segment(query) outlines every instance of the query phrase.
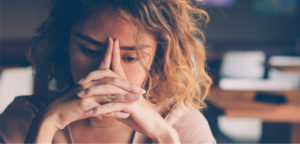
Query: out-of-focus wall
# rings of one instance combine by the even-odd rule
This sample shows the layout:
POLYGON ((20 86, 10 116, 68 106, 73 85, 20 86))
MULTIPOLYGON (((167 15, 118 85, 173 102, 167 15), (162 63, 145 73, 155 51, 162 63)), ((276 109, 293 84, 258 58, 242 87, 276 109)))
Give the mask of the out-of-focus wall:
POLYGON ((30 39, 34 34, 35 30, 41 23, 46 17, 48 13, 48 8, 47 6, 48 0, 1 0, 0 3, 1 8, 0 10, 1 18, 0 16, 1 33, 0 38, 3 39, 30 39))
POLYGON ((7 66, 19 66, 30 65, 26 59, 25 55, 26 49, 30 46, 30 42, 31 38, 35 35, 35 30, 42 22, 46 18, 48 14, 49 7, 49 0, 1 0, 0 3, 1 8, 0 11, 0 67, 7 66))
POLYGON ((254 4, 255 0, 235 0, 235 2, 232 6, 226 7, 216 7, 206 8, 211 17, 211 21, 206 29, 208 39, 215 41, 235 41, 233 42, 242 41, 267 41, 271 42, 278 41, 286 41, 290 42, 296 40, 296 37, 300 37, 300 14, 299 10, 300 0, 297 1, 298 7, 294 14, 289 15, 279 14, 263 14, 255 12, 254 4))

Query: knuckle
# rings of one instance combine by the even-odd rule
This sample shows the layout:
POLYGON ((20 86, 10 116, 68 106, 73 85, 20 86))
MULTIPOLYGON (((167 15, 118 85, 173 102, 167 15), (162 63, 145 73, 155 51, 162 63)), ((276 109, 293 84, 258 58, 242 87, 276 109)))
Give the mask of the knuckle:
POLYGON ((137 86, 133 85, 134 84, 127 83, 126 85, 127 89, 131 92, 137 92, 138 90, 137 91, 137 86))
POLYGON ((78 102, 78 106, 83 110, 85 110, 85 109, 89 104, 88 100, 84 99, 83 99, 78 102))
POLYGON ((135 90, 135 86, 129 82, 124 80, 119 80, 122 81, 124 84, 124 88, 125 86, 127 90, 128 89, 130 91, 134 91, 135 90))
POLYGON ((80 90, 84 90, 89 88, 90 86, 91 88, 91 84, 89 83, 87 84, 85 84, 80 87, 80 90))
POLYGON ((133 95, 131 94, 124 94, 124 99, 127 100, 131 100, 133 95))
POLYGON ((109 73, 110 71, 110 69, 105 69, 104 71, 105 73, 109 73))
POLYGON ((109 80, 110 83, 117 83, 118 81, 118 79, 114 77, 110 77, 109 80))
POLYGON ((130 84, 128 84, 126 85, 129 91, 134 92, 135 91, 135 87, 130 84))
POLYGON ((95 90, 95 87, 91 87, 86 90, 86 95, 90 96, 94 94, 95 90))
POLYGON ((102 79, 98 80, 93 82, 93 86, 101 85, 105 84, 105 81, 102 79))
POLYGON ((135 102, 133 102, 133 103, 125 105, 124 108, 126 111, 131 111, 129 112, 135 113, 136 107, 135 109, 136 105, 135 107, 135 102))
POLYGON ((95 70, 95 71, 90 72, 90 75, 93 76, 98 74, 99 72, 99 70, 95 70))
POLYGON ((60 129, 63 129, 67 124, 68 126, 68 122, 67 117, 65 114, 61 113, 57 115, 58 121, 58 126, 56 126, 60 129))
POLYGON ((107 69, 106 74, 111 76, 118 77, 118 75, 113 71, 109 69, 107 69))
POLYGON ((87 78, 91 78, 94 74, 96 72, 93 71, 89 73, 86 77, 87 78))
POLYGON ((99 106, 93 109, 94 110, 94 114, 95 114, 99 113, 100 109, 99 106))
POLYGON ((107 84, 111 81, 109 77, 105 77, 103 80, 104 83, 107 84))
POLYGON ((116 103, 110 103, 107 108, 110 109, 115 108, 117 106, 116 103))
POLYGON ((98 75, 100 71, 101 70, 97 70, 90 72, 87 77, 93 78, 94 77, 98 75))
POLYGON ((108 84, 104 84, 106 85, 103 85, 103 89, 107 92, 112 92, 114 90, 112 86, 108 84))
POLYGON ((112 72, 111 71, 110 69, 105 69, 101 71, 104 73, 102 74, 108 75, 112 72))
POLYGON ((106 98, 107 97, 110 101, 116 101, 118 98, 119 97, 115 94, 107 94, 106 98))
POLYGON ((116 112, 112 112, 108 114, 108 116, 113 117, 115 117, 117 115, 116 112))

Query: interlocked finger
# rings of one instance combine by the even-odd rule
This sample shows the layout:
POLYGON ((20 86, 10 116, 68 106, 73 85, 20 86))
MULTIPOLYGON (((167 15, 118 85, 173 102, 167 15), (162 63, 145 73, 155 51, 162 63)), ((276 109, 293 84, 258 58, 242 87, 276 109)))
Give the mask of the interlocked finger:
POLYGON ((101 115, 110 113, 114 112, 121 111, 130 105, 129 103, 115 103, 114 102, 105 104, 99 106, 94 109, 95 110, 93 114, 94 115, 101 115))
POLYGON ((84 80, 80 82, 81 85, 85 84, 89 82, 102 79, 106 77, 115 77, 119 78, 120 76, 117 75, 117 74, 110 70, 105 68, 99 68, 99 70, 96 70, 89 73, 84 79, 84 80))
POLYGON ((113 85, 107 84, 103 84, 101 85, 97 85, 89 88, 85 90, 83 91, 85 91, 83 96, 79 96, 82 97, 88 97, 100 95, 105 95, 119 93, 127 94, 128 92, 121 88, 117 87, 113 85))
POLYGON ((78 97, 85 97, 95 95, 101 95, 119 93, 126 93, 130 92, 136 94, 144 94, 145 92, 145 90, 132 84, 126 80, 113 77, 107 77, 100 80, 95 81, 82 85, 82 88, 84 92, 78 97))
POLYGON ((113 94, 99 95, 88 98, 88 99, 92 99, 101 104, 111 102, 132 102, 138 100, 141 96, 139 95, 127 93, 128 94, 113 94))
POLYGON ((121 118, 122 119, 127 118, 131 115, 129 113, 121 112, 110 112, 112 113, 103 114, 104 117, 113 118, 121 118))

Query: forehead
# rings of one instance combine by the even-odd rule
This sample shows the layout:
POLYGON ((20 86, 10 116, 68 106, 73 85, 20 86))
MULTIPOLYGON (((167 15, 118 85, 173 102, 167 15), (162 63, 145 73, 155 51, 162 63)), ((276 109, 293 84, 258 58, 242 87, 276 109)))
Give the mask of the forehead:
POLYGON ((80 32, 85 34, 97 40, 104 42, 106 41, 108 37, 117 38, 119 39, 120 43, 120 45, 128 46, 135 45, 136 41, 136 38, 138 38, 139 42, 144 43, 154 43, 156 44, 155 38, 153 36, 146 32, 142 30, 137 28, 138 27, 132 23, 134 22, 131 22, 123 17, 115 14, 106 13, 104 14, 95 14, 86 20, 73 26, 73 31, 80 32))

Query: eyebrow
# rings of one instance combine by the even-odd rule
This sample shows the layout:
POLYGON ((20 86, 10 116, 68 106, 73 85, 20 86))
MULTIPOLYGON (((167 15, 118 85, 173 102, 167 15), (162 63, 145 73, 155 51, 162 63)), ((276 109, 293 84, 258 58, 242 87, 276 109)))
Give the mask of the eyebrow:
MULTIPOLYGON (((76 35, 77 37, 90 43, 97 46, 105 46, 107 45, 103 42, 95 40, 92 38, 86 35, 79 33, 75 33, 75 37, 76 35)), ((125 50, 136 50, 136 46, 120 46, 120 49, 125 50)), ((142 44, 141 47, 142 49, 151 47, 150 45, 142 44)))
POLYGON ((76 35, 77 37, 90 43, 97 46, 105 46, 105 44, 106 43, 102 42, 95 40, 88 36, 83 34, 77 33, 75 33, 75 37, 76 35))

